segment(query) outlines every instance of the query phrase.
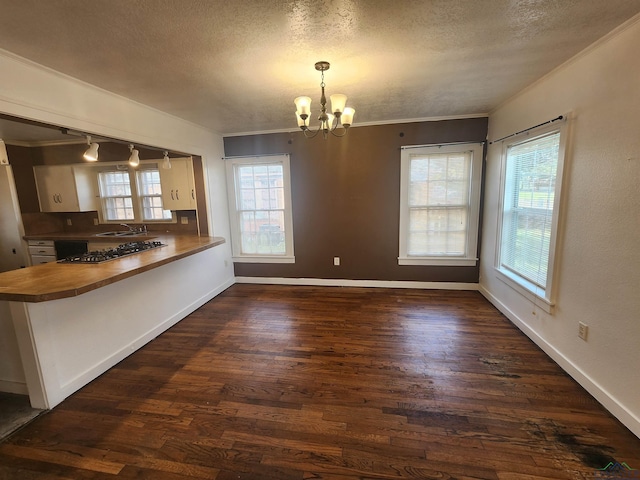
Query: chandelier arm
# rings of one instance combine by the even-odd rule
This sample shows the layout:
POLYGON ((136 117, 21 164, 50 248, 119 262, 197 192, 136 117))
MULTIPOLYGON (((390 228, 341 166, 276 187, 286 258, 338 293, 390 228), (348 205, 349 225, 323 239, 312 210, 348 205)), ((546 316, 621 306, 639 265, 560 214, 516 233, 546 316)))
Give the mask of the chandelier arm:
POLYGON ((330 131, 331 134, 336 137, 341 137, 345 136, 347 132, 347 127, 346 129, 343 125, 342 129, 342 133, 335 133, 335 131, 336 129, 330 131))
POLYGON ((321 128, 316 129, 315 132, 311 133, 307 133, 311 131, 309 128, 307 128, 303 130, 303 133, 306 138, 313 138, 318 135, 319 131, 320 133, 321 128))

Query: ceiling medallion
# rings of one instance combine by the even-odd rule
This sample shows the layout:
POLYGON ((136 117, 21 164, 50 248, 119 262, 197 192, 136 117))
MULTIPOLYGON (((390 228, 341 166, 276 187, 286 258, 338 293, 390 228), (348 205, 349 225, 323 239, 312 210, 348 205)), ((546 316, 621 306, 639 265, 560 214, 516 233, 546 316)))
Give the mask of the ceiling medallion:
POLYGON ((320 61, 314 64, 316 69, 321 72, 321 96, 320 100, 321 108, 321 112, 318 118, 320 123, 318 127, 315 131, 311 131, 308 123, 310 112, 311 98, 306 96, 297 97, 294 101, 296 108, 296 114, 298 125, 301 129, 307 138, 313 138, 321 131, 324 138, 328 138, 329 133, 335 136, 340 137, 344 136, 352 123, 355 110, 349 107, 345 107, 347 96, 342 94, 334 94, 330 96, 331 104, 333 113, 327 113, 326 102, 324 76, 324 72, 330 68, 329 62, 324 61, 320 61))

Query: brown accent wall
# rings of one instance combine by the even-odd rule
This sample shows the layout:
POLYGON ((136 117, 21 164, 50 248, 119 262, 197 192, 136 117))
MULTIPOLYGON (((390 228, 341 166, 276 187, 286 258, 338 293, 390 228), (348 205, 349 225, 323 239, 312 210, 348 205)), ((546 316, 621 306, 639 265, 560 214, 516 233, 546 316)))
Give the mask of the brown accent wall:
POLYGON ((40 211, 33 169, 33 156, 32 158, 33 148, 10 145, 6 145, 7 153, 13 172, 21 213, 37 213, 40 211))
POLYGON ((461 142, 481 142, 486 140, 488 118, 467 119, 371 126, 352 128, 344 138, 305 139, 301 132, 232 137, 224 138, 225 156, 236 156, 290 153, 295 264, 264 264, 234 263, 236 276, 378 280, 396 280, 434 282, 479 282, 479 267, 411 266, 399 266, 397 260, 399 249, 400 146, 461 142), (341 257, 341 266, 333 266, 333 256, 341 257))

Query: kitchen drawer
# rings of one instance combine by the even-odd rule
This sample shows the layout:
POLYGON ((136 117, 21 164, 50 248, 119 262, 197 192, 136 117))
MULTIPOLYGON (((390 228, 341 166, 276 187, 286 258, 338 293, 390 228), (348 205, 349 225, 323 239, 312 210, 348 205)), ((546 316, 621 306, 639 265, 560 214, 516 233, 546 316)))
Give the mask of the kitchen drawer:
POLYGON ((28 243, 29 246, 48 246, 53 247, 54 245, 54 241, 52 240, 29 240, 28 243))
POLYGON ((29 245, 29 254, 33 257, 34 255, 43 256, 51 256, 56 257, 56 251, 54 245, 48 246, 39 246, 29 245))
POLYGON ((44 264, 45 263, 53 262, 57 261, 55 256, 47 255, 31 255, 31 261, 32 265, 44 264))

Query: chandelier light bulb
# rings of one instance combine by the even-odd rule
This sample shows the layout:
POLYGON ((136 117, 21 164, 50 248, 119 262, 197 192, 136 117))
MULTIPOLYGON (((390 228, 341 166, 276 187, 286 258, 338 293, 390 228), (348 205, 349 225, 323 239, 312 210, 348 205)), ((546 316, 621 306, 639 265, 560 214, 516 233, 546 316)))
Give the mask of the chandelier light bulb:
POLYGON ((310 113, 311 98, 306 96, 300 96, 295 99, 294 102, 296 106, 296 113, 305 121, 310 113))
POLYGON ((347 100, 347 96, 342 94, 334 94, 330 96, 331 103, 331 107, 332 105, 331 111, 338 116, 337 114, 344 112, 346 102, 347 100))
POLYGON ((352 124, 355 111, 354 109, 350 107, 346 107, 343 112, 341 116, 341 120, 342 124, 345 128, 348 128, 352 124))

